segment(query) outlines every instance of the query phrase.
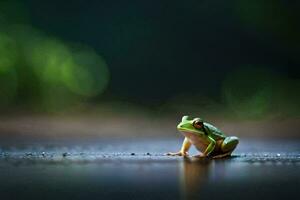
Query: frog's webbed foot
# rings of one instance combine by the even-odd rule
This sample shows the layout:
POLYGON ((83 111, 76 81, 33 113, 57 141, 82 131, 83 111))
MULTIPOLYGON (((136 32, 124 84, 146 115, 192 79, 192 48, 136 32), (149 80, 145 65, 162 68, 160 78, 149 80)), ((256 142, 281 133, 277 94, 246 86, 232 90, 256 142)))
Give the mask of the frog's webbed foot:
POLYGON ((232 151, 222 154, 211 157, 214 159, 218 159, 228 157, 231 155, 232 151))
POLYGON ((188 152, 184 152, 180 151, 175 153, 171 152, 170 152, 165 155, 172 156, 188 156, 188 152))
POLYGON ((203 154, 194 155, 193 158, 206 158, 207 156, 206 155, 202 153, 203 154))

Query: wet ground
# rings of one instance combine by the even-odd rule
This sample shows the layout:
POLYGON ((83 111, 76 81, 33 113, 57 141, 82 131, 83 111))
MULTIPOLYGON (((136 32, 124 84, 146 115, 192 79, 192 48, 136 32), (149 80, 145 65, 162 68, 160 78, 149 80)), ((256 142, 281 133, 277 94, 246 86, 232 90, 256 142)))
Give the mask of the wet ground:
MULTIPOLYGON (((190 158, 170 157, 163 155, 169 151, 175 151, 180 148, 181 138, 145 138, 139 139, 134 138, 128 139, 117 138, 113 139, 66 140, 22 140, 18 142, 2 140, 0 144, 0 199, 118 199, 285 199, 290 198, 297 199, 300 194, 300 141, 290 140, 259 140, 242 138, 241 142, 231 158, 215 160, 190 158)), ((196 154, 194 148, 191 153, 196 154)))

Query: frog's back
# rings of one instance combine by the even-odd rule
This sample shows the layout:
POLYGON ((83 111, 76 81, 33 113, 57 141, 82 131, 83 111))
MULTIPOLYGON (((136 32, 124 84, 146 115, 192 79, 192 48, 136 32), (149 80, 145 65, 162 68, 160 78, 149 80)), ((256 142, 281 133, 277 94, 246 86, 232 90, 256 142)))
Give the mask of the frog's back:
POLYGON ((211 124, 210 124, 206 122, 204 122, 204 124, 210 131, 212 135, 211 136, 216 140, 220 139, 224 139, 226 136, 223 132, 211 124))

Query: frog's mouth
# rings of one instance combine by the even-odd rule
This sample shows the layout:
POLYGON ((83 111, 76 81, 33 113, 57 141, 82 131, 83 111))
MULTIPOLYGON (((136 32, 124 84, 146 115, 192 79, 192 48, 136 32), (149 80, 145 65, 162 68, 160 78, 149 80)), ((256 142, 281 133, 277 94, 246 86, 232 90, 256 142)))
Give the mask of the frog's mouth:
POLYGON ((177 128, 178 130, 179 131, 185 135, 194 134, 195 135, 199 135, 200 134, 201 136, 202 132, 198 131, 200 132, 196 131, 191 131, 191 130, 180 127, 177 128))
POLYGON ((202 134, 200 133, 195 132, 188 130, 182 130, 180 131, 183 136, 188 138, 192 141, 194 142, 200 140, 198 139, 202 138, 202 134))

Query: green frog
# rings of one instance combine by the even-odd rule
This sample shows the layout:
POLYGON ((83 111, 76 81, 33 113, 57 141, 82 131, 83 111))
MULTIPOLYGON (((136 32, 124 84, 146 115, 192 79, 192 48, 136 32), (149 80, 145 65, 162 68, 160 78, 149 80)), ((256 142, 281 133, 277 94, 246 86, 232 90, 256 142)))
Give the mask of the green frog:
POLYGON ((177 156, 188 156, 188 151, 193 144, 201 154, 194 157, 203 157, 222 158, 228 156, 230 156, 239 143, 239 139, 235 136, 226 136, 224 133, 214 126, 204 121, 200 118, 195 118, 193 119, 188 116, 183 116, 181 122, 177 126, 177 128, 185 137, 180 151, 175 153, 169 153, 166 155, 177 156))

